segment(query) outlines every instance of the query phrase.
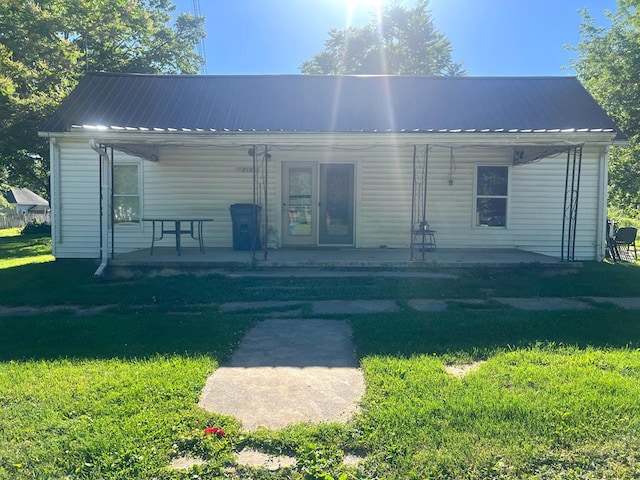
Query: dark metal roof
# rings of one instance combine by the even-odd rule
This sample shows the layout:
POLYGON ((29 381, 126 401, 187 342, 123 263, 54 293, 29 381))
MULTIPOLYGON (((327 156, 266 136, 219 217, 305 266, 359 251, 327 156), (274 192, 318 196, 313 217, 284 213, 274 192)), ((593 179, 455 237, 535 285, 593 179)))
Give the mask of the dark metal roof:
POLYGON ((169 76, 118 74, 88 74, 43 127, 44 132, 64 132, 76 127, 95 127, 120 128, 136 131, 199 131, 370 132, 527 132, 576 131, 613 132, 620 138, 625 137, 575 77, 450 77, 270 75, 240 76, 169 76))

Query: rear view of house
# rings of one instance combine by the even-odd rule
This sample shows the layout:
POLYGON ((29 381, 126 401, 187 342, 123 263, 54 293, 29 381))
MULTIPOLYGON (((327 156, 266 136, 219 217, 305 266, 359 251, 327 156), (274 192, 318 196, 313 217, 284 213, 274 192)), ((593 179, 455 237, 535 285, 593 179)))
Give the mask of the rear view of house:
MULTIPOLYGON (((623 134, 574 77, 508 78, 369 76, 170 76, 89 74, 41 130, 51 141, 53 254, 59 258, 97 258, 150 248, 154 226, 144 218, 197 218, 214 220, 200 225, 206 248, 233 248, 234 223, 229 209, 233 205, 257 205, 260 211, 256 234, 266 248, 410 249, 425 240, 415 233, 422 223, 437 234, 438 249, 518 249, 567 260, 596 260, 604 257, 608 146, 624 140, 623 134)), ((185 237, 186 246, 197 246, 197 240, 185 237)))

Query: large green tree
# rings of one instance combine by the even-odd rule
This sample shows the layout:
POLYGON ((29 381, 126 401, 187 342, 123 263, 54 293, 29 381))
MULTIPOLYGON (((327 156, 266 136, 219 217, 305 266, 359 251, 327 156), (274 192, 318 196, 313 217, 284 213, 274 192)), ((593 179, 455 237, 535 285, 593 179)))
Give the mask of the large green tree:
POLYGON ((388 4, 379 12, 374 12, 369 23, 361 27, 351 27, 343 30, 333 29, 329 31, 324 50, 318 53, 310 60, 304 62, 301 67, 302 74, 385 74, 408 75, 461 75, 465 74, 461 63, 454 62, 451 57, 452 47, 445 35, 436 29, 429 9, 429 0, 418 0, 413 8, 404 7, 399 0, 395 0, 388 4))
POLYGON ((87 71, 101 71, 143 73, 198 73, 202 60, 193 49, 204 35, 204 18, 181 13, 174 19, 175 6, 168 0, 0 0, 0 190, 10 185, 24 187, 47 194, 48 166, 48 149, 46 140, 38 138, 37 131, 87 71))
POLYGON ((581 42, 574 48, 578 56, 572 61, 572 65, 581 81, 598 102, 603 106, 629 138, 628 146, 611 148, 610 154, 609 195, 610 206, 620 214, 640 218, 640 20, 640 0, 618 0, 617 12, 606 12, 607 17, 610 21, 610 27, 597 26, 593 18, 586 9, 582 12, 583 20, 580 28, 581 42))

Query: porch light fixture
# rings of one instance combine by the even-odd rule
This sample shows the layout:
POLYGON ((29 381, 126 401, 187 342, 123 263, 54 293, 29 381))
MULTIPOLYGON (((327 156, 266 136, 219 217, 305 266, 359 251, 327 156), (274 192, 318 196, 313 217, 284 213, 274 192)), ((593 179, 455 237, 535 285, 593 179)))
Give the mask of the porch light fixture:
MULTIPOLYGON (((247 151, 248 156, 252 157, 256 154, 255 149, 255 147, 250 147, 247 151)), ((271 155, 267 150, 266 155, 266 160, 270 160, 271 159, 271 155)))

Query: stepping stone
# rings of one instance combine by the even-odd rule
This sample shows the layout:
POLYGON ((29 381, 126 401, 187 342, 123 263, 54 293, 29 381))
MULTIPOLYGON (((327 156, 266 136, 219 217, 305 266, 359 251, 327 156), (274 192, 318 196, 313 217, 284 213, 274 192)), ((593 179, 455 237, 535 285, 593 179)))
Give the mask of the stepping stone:
POLYGON ((633 310, 640 309, 640 298, 636 297, 588 297, 592 300, 598 303, 610 303, 615 305, 620 308, 633 310))
POLYGON ((427 299, 410 299, 407 303, 410 307, 416 310, 421 311, 440 312, 446 310, 448 306, 446 302, 441 300, 427 299))
POLYGON ((326 301, 316 301, 312 302, 313 313, 321 315, 327 314, 349 314, 372 313, 390 313, 399 312, 400 309, 394 300, 328 300, 326 301))
POLYGON ((227 313, 235 312, 277 308, 298 307, 307 302, 303 301, 260 301, 258 302, 230 302, 221 304, 219 308, 220 312, 227 313))
POLYGON ((515 308, 526 310, 581 310, 593 308, 591 306, 578 300, 568 298, 539 297, 535 298, 495 298, 495 300, 501 303, 509 305, 515 308))
POLYGON ((203 459, 198 457, 194 457, 190 455, 186 455, 174 459, 169 463, 169 468, 176 470, 187 470, 191 468, 196 465, 201 466, 207 462, 203 459))
POLYGON ((270 471, 275 471, 287 467, 294 467, 296 464, 296 458, 284 455, 272 455, 248 448, 246 448, 238 453, 237 464, 249 466, 256 468, 264 468, 270 471))
POLYGON ((357 410, 358 403, 365 390, 364 379, 355 356, 350 330, 346 322, 337 320, 266 319, 248 331, 229 363, 222 366, 208 378, 198 405, 205 410, 234 416, 241 421, 245 430, 251 431, 261 427, 276 429, 298 422, 347 422, 357 410))

